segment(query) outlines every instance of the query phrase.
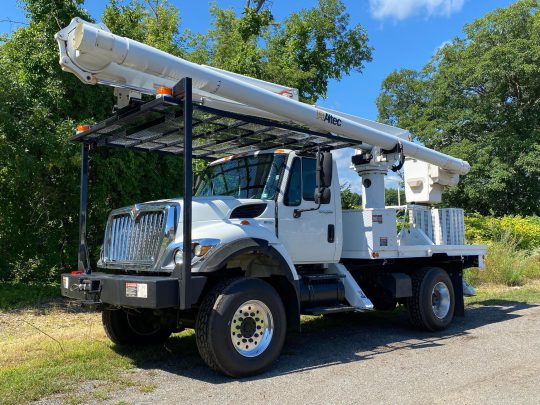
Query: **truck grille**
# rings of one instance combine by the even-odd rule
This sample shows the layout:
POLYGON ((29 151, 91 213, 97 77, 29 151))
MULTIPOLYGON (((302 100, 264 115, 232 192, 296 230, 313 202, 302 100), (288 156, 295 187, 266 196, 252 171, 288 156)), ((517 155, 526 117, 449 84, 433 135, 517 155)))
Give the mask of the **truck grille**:
POLYGON ((112 212, 107 223, 102 260, 100 262, 100 267, 113 268, 127 268, 142 269, 151 267, 157 260, 162 250, 170 241, 175 229, 166 229, 176 222, 175 221, 174 207, 136 206, 119 209, 112 212))

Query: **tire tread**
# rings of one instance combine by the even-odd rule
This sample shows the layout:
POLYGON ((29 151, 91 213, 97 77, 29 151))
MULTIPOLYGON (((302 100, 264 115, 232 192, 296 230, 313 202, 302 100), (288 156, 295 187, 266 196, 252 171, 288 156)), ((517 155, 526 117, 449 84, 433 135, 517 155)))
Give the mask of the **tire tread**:
POLYGON ((409 311, 411 324, 416 327, 422 329, 428 329, 426 323, 424 319, 420 301, 422 282, 427 274, 432 268, 421 268, 414 272, 411 277, 412 285, 412 297, 409 297, 407 301, 407 306, 409 311))
POLYGON ((199 353, 204 362, 213 370, 219 372, 223 372, 217 363, 210 340, 211 339, 210 318, 216 302, 222 293, 233 283, 239 279, 237 278, 230 278, 219 282, 204 298, 198 311, 197 316, 195 329, 196 343, 199 353))

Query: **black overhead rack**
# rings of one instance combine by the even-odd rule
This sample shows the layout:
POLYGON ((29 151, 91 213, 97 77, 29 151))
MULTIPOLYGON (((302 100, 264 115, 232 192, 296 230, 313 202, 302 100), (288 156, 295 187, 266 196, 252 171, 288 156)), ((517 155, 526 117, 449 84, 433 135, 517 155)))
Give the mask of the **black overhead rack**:
MULTIPOLYGON (((193 102, 192 127, 192 156, 198 159, 214 160, 227 156, 258 150, 285 148, 302 151, 314 151, 319 147, 334 149, 349 147, 362 143, 332 134, 314 131, 303 127, 251 116, 238 114, 212 108, 193 102)), ((139 151, 149 151, 175 155, 184 155, 184 141, 182 133, 184 127, 183 104, 181 100, 166 96, 121 111, 109 118, 92 126, 91 129, 73 136, 71 140, 90 144, 98 147, 103 146, 129 149, 139 151)))
MULTIPOLYGON (((89 130, 75 134, 70 140, 82 143, 81 179, 78 270, 89 275, 91 271, 86 236, 88 172, 88 155, 90 150, 96 147, 110 147, 172 155, 184 156, 183 239, 184 246, 191 246, 192 206, 192 158, 213 160, 228 156, 259 150, 286 148, 304 152, 315 151, 319 148, 336 149, 357 145, 362 143, 331 134, 319 132, 298 126, 256 117, 214 109, 192 101, 192 78, 184 78, 175 87, 176 98, 166 96, 147 102, 138 103, 120 110, 110 118, 91 126, 89 130)), ((197 291, 204 285, 200 277, 191 275, 191 249, 183 249, 183 266, 177 266, 170 277, 178 278, 179 288, 179 309, 189 309, 198 295, 197 291)))

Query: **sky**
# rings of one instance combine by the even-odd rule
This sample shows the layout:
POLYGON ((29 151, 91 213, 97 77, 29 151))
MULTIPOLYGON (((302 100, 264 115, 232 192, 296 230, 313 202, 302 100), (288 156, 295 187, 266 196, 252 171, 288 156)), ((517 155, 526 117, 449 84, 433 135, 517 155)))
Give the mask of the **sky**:
MULTIPOLYGON (((370 46, 374 48, 373 59, 361 73, 355 72, 341 80, 330 82, 326 100, 319 100, 319 105, 373 120, 377 118, 376 100, 383 80, 391 72, 402 68, 419 69, 425 65, 438 48, 446 42, 463 35, 463 26, 499 7, 505 7, 514 2, 507 0, 343 0, 350 15, 350 24, 361 23, 368 33, 370 46)), ((215 1, 187 0, 168 0, 179 9, 183 27, 189 28, 192 32, 206 32, 210 25, 209 5, 215 1)), ((11 33, 19 24, 7 21, 25 22, 25 14, 18 4, 17 0, 2 0, 2 11, 0 11, 0 33, 11 33)), ((335 154, 341 181, 350 183, 352 191, 360 192, 360 180, 357 174, 349 168, 352 150, 344 150, 335 154)), ((281 20, 294 11, 315 6, 317 0, 272 0, 272 12, 276 20, 281 20)), ((108 0, 85 0, 84 7, 98 20, 108 0)), ((240 12, 246 0, 216 0, 222 8, 231 7, 240 12)), ((395 187, 395 183, 388 181, 388 187, 395 187)))

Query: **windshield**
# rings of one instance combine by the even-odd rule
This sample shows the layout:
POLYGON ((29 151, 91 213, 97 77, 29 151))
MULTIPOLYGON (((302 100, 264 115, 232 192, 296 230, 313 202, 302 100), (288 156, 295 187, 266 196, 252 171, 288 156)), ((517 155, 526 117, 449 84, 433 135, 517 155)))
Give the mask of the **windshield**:
POLYGON ((196 189, 195 196, 233 196, 237 198, 247 198, 269 200, 274 199, 279 183, 279 177, 287 156, 286 154, 277 154, 269 153, 232 159, 219 164, 208 166, 202 174, 200 183, 196 189))

